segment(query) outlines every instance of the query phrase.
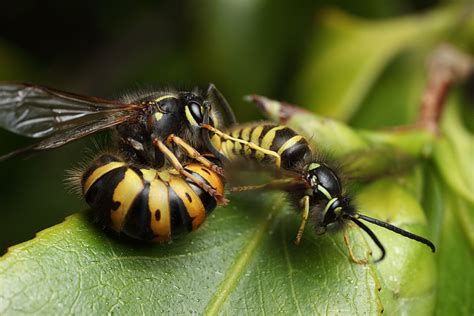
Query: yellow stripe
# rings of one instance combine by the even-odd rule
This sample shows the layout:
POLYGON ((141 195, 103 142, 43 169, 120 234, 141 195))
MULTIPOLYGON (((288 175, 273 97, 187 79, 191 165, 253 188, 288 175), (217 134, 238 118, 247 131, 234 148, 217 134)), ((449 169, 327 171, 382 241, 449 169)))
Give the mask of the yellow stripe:
MULTIPOLYGON (((244 145, 240 143, 236 142, 234 142, 233 145, 236 157, 240 155, 240 151, 243 147, 244 145)), ((231 136, 238 139, 242 139, 240 138, 239 137, 240 129, 236 129, 232 131, 231 136)))
POLYGON ((125 173, 124 179, 118 184, 114 191, 113 198, 114 203, 119 201, 120 205, 117 210, 111 210, 112 227, 115 231, 120 232, 123 225, 124 219, 137 195, 142 191, 144 187, 142 179, 131 169, 127 169, 125 173))
POLYGON ((204 207, 201 201, 198 196, 184 179, 179 176, 173 176, 170 181, 170 186, 182 201, 189 216, 192 220, 192 230, 197 229, 203 222, 206 216, 204 207))
POLYGON ((264 126, 262 124, 261 126, 257 126, 253 131, 251 135, 250 143, 251 142, 255 144, 258 145, 259 143, 258 141, 261 134, 263 130, 264 126))
POLYGON ((332 197, 326 188, 318 184, 317 187, 318 190, 323 193, 326 198, 330 200, 331 198, 332 200, 332 197))
POLYGON ((242 139, 248 141, 250 140, 250 132, 252 128, 252 126, 248 126, 250 127, 246 127, 242 129, 241 138, 242 139))
MULTIPOLYGON (((240 152, 244 145, 238 142, 233 142, 233 145, 235 154, 233 155, 237 156, 235 157, 240 156, 240 152)), ((240 138, 239 137, 240 129, 238 128, 232 131, 230 136, 235 137, 233 138, 242 139, 240 138)))
POLYGON ((227 158, 231 160, 235 159, 236 155, 234 154, 232 150, 234 147, 235 143, 233 141, 229 140, 227 140, 224 144, 226 155, 227 158))
MULTIPOLYGON (((245 127, 242 131, 241 135, 241 139, 248 141, 250 140, 250 132, 252 128, 251 126, 249 127, 245 127)), ((245 156, 250 156, 252 151, 247 145, 245 148, 245 156)))
MULTIPOLYGON (((243 147, 244 145, 238 142, 233 142, 234 152, 235 152, 235 156, 239 156, 240 155, 240 151, 243 147)), ((238 134, 237 136, 233 136, 237 138, 238 134)))
POLYGON ((153 169, 140 169, 143 175, 143 180, 145 180, 147 182, 153 182, 157 175, 157 171, 153 169))
POLYGON ((231 132, 231 136, 235 138, 239 138, 240 129, 235 129, 231 132))
POLYGON ((332 204, 338 199, 336 198, 334 198, 330 200, 326 205, 323 211, 323 215, 325 215, 329 209, 332 204))
POLYGON ((157 179, 151 182, 150 187, 148 205, 149 210, 151 214, 150 228, 156 237, 152 240, 158 242, 162 242, 170 240, 171 236, 171 231, 170 206, 169 201, 168 188, 164 182, 157 179), (155 216, 156 212, 160 212, 160 218, 158 221, 155 216))
POLYGON ((220 137, 215 134, 211 136, 211 142, 214 146, 215 147, 216 147, 218 151, 221 151, 222 149, 222 141, 220 137))
POLYGON ((157 103, 163 100, 168 98, 172 98, 177 99, 177 97, 173 95, 164 95, 162 96, 161 96, 153 100, 153 102, 157 103))
POLYGON ((169 171, 170 170, 163 170, 165 171, 161 171, 157 172, 158 178, 165 182, 169 182, 171 175, 169 171))
POLYGON ((303 140, 303 136, 299 135, 295 135, 297 136, 294 136, 288 140, 282 145, 278 151, 278 155, 282 155, 284 151, 298 143, 302 138, 303 140))
POLYGON ((215 134, 211 136, 211 141, 214 146, 220 151, 222 150, 222 141, 220 137, 217 135, 215 134))
POLYGON ((85 196, 86 195, 91 186, 102 176, 112 170, 125 166, 125 162, 111 162, 104 165, 95 169, 89 177, 88 177, 83 186, 83 190, 85 196))
POLYGON ((222 177, 208 168, 200 164, 195 163, 191 163, 193 164, 186 165, 186 169, 188 169, 195 173, 199 174, 200 176, 208 182, 208 184, 220 194, 224 194, 224 183, 222 177))
MULTIPOLYGON (((266 149, 270 149, 273 141, 275 137, 277 131, 281 130, 286 128, 286 126, 276 126, 268 131, 263 138, 260 146, 266 149)), ((263 159, 264 155, 264 153, 257 151, 256 154, 256 158, 259 160, 263 159)))

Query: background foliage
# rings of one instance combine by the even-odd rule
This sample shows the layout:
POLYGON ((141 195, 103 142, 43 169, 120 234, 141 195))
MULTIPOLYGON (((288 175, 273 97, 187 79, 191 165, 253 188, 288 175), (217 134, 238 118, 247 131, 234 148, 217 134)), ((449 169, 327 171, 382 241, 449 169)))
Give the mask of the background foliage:
MULTIPOLYGON (((409 313, 470 314, 474 312, 472 300, 473 266, 474 171, 472 166, 474 115, 473 77, 452 90, 443 122, 444 137, 432 144, 431 154, 408 177, 364 186, 357 196, 363 206, 383 212, 375 215, 432 237, 440 251, 434 258, 417 245, 405 245, 403 239, 376 231, 396 255, 406 253, 408 264, 389 256, 379 267, 349 265, 338 233, 319 238, 308 234, 300 248, 290 244, 299 221, 279 195, 267 195, 263 202, 251 194, 233 198, 232 207, 217 210, 203 229, 165 248, 153 249, 118 243, 98 232, 80 215, 71 216, 66 222, 44 231, 34 241, 16 246, 0 262, 0 311, 18 313, 63 311, 67 308, 76 313, 153 311, 264 312, 270 313, 347 312, 346 306, 361 313, 377 314, 384 305, 387 314, 409 313), (95 305, 88 304, 97 296, 96 287, 102 296, 95 305), (408 205, 397 204, 401 194, 408 205), (24 270, 38 272, 25 277, 24 270), (258 212, 251 206, 261 202, 258 212)), ((447 41, 467 53, 474 54, 473 3, 433 1, 298 1, 298 7, 286 1, 255 1, 144 1, 132 3, 112 1, 71 3, 57 1, 5 3, 0 14, 0 79, 26 81, 105 98, 114 98, 122 92, 141 84, 192 86, 212 81, 227 96, 241 122, 263 118, 255 108, 242 101, 243 94, 256 93, 300 104, 320 114, 343 120, 353 127, 368 129, 409 124, 415 120, 420 99, 426 80, 425 61, 437 44, 447 41)), ((24 160, 8 161, 0 164, 2 213, 0 224, 0 249, 31 239, 39 231, 62 222, 65 217, 86 208, 85 204, 63 188, 64 171, 78 161, 90 141, 84 140, 61 149, 24 160)), ((1 151, 6 152, 30 142, 0 130, 1 151)), ((367 248, 362 237, 353 232, 355 240, 363 244, 357 249, 362 255, 367 248)), ((294 123, 297 128, 304 130, 304 123, 294 123)))

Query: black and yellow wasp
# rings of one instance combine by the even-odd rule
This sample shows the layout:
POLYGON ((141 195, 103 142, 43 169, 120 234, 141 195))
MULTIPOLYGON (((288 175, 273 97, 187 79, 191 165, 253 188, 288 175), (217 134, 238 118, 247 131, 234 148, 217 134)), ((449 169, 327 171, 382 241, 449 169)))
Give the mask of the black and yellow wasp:
POLYGON ((161 242, 169 240, 178 233, 195 230, 218 203, 225 203, 222 171, 218 164, 220 160, 201 155, 209 152, 210 141, 208 131, 200 128, 200 124, 208 124, 217 128, 224 128, 234 124, 235 118, 232 110, 223 96, 211 83, 206 90, 182 91, 167 90, 161 91, 145 91, 127 95, 119 102, 74 94, 40 86, 23 83, 0 83, 0 127, 24 136, 43 139, 37 143, 1 156, 0 161, 18 156, 59 147, 73 141, 106 129, 113 129, 113 142, 112 153, 102 153, 73 177, 89 205, 95 212, 98 221, 108 228, 136 239, 161 242))
MULTIPOLYGON (((254 123, 238 126, 234 126, 223 131, 209 125, 202 126, 212 133, 211 139, 214 146, 211 151, 225 156, 230 162, 245 159, 265 169, 275 169, 278 178, 266 184, 234 188, 234 191, 241 191, 259 189, 275 189, 287 192, 296 210, 301 209, 301 223, 294 243, 299 244, 307 221, 310 219, 315 229, 316 234, 324 234, 328 226, 335 223, 343 224, 348 220, 352 221, 369 235, 381 251, 381 256, 375 261, 380 261, 384 258, 386 253, 384 247, 372 230, 364 224, 361 220, 380 226, 399 234, 427 245, 434 253, 435 247, 429 240, 377 219, 359 213, 348 194, 344 192, 341 179, 334 169, 313 154, 307 140, 289 127, 267 123, 254 123)), ((350 257, 357 263, 366 263, 366 259, 359 259, 355 258, 348 243, 347 234, 344 239, 348 248, 350 257)))

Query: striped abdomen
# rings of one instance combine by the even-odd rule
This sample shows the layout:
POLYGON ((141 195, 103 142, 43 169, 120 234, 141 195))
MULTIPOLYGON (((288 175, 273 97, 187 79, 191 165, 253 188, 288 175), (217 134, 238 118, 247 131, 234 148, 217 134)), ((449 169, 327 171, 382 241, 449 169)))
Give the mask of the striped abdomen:
MULTIPOLYGON (((126 163, 122 159, 108 154, 104 154, 94 161, 82 177, 82 189, 86 201, 96 213, 98 221, 116 232, 124 234, 135 239, 157 242, 167 241, 179 234, 192 231, 199 227, 216 206, 215 199, 189 180, 182 177, 173 169, 160 171, 150 168, 137 167, 126 163)), ((185 166, 186 170, 212 187, 220 194, 224 194, 224 184, 220 175, 198 163, 191 163, 185 166)))
MULTIPOLYGON (((267 124, 260 124, 244 126, 236 126, 226 131, 227 134, 233 137, 253 143, 262 148, 276 152, 281 156, 281 168, 288 170, 292 170, 297 165, 303 165, 311 158, 312 152, 306 139, 288 127, 281 125, 267 124)), ((229 140, 225 140, 215 135, 212 139, 215 146, 227 157, 231 160, 243 158, 252 160, 262 165, 269 165, 275 161, 273 157, 252 149, 240 143, 229 140)))

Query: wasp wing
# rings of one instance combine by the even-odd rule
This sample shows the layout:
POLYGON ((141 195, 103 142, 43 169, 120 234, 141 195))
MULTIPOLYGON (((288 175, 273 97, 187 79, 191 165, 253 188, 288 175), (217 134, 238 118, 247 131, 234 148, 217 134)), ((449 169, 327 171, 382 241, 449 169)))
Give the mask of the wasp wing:
POLYGON ((136 110, 137 105, 125 104, 114 101, 103 100, 98 98, 82 96, 49 88, 23 83, 0 83, 0 126, 10 131, 24 136, 36 138, 45 137, 57 132, 67 130, 81 122, 88 122, 102 118, 109 117, 112 121, 116 117, 136 110))
POLYGON ((28 152, 56 148, 70 142, 91 134, 125 122, 137 114, 141 105, 125 104, 114 101, 103 100, 98 98, 82 96, 53 89, 24 83, 0 83, 0 126, 12 132, 25 136, 35 138, 46 138, 34 145, 21 149, 0 157, 0 161, 28 152))
POLYGON ((353 181, 372 181, 383 177, 403 174, 415 165, 416 161, 416 157, 410 155, 398 149, 386 146, 387 147, 381 146, 381 147, 357 150, 339 158, 337 163, 339 168, 342 171, 344 180, 353 181))

